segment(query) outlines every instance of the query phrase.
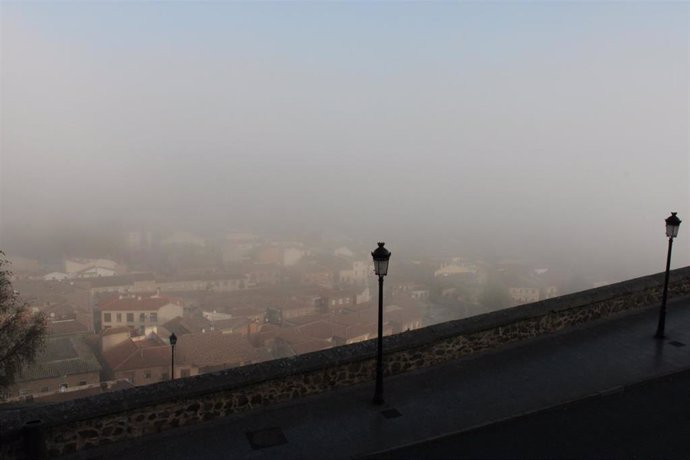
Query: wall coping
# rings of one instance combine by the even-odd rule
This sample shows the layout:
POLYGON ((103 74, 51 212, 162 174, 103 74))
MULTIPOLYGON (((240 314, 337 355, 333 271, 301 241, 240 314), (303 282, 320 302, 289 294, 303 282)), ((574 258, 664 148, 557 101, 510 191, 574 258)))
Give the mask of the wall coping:
MULTIPOLYGON (((278 359, 167 382, 163 382, 51 404, 0 411, 0 439, 11 439, 17 437, 24 423, 30 420, 41 419, 47 427, 112 415, 167 402, 178 402, 213 393, 237 389, 294 375, 303 374, 373 358, 376 351, 376 338, 366 341, 287 358, 278 359)), ((576 293, 457 320, 433 325, 395 335, 384 337, 384 356, 400 351, 413 349, 454 337, 467 335, 596 303, 663 286, 664 273, 658 273, 576 293)), ((670 285, 690 277, 690 266, 671 271, 670 285)))

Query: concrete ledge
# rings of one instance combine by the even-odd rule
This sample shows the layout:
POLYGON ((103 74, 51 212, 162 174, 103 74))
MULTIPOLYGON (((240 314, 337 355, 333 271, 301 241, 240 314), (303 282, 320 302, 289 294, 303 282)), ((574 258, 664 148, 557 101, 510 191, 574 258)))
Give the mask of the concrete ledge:
MULTIPOLYGON (((41 419, 48 455, 55 456, 111 442, 116 442, 237 413, 349 385, 373 381, 374 375, 375 339, 365 342, 344 346, 291 358, 276 360, 170 382, 166 382, 50 405, 0 413, 0 457, 23 458, 22 429, 27 421, 41 419)), ((659 304, 664 274, 656 274, 561 297, 469 318, 436 325, 384 338, 385 372, 389 375, 438 364, 506 344, 554 332, 590 321, 659 304)), ((669 294, 670 298, 690 294, 690 266, 672 272, 669 294)))

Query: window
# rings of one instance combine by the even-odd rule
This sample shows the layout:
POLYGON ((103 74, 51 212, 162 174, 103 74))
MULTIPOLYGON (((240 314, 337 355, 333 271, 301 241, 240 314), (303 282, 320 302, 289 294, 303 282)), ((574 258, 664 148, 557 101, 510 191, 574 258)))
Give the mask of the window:
POLYGON ((80 381, 79 384, 79 386, 83 386, 87 385, 87 382, 85 381, 80 381))
POLYGON ((151 372, 152 371, 149 370, 145 371, 145 377, 146 379, 150 379, 151 377, 151 372))
POLYGON ((103 321, 106 322, 112 322, 111 313, 104 313, 103 316, 103 321))
POLYGON ((134 321, 134 313, 128 313, 126 314, 127 322, 129 323, 133 323, 134 321))
POLYGON ((120 323, 121 321, 122 323, 122 314, 120 313, 116 313, 116 322, 120 323))
POLYGON ((144 313, 140 313, 139 317, 139 321, 143 323, 144 321, 145 323, 146 318, 146 314, 144 313))
POLYGON ((150 315, 150 322, 155 323, 157 322, 157 313, 155 312, 151 312, 150 315))

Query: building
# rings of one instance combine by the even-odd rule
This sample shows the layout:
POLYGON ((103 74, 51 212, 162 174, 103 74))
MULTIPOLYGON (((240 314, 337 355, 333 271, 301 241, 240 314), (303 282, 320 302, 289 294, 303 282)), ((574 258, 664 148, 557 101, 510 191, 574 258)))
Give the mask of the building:
POLYGON ((156 281, 153 273, 134 273, 132 274, 100 278, 92 278, 84 281, 85 286, 90 289, 91 294, 114 293, 123 293, 128 292, 132 293, 153 292, 156 290, 156 281))
POLYGON ((88 325, 84 324, 76 319, 62 319, 60 320, 52 320, 47 323, 47 334, 50 336, 83 336, 87 334, 91 331, 88 325))
POLYGON ((43 280, 48 281, 62 281, 69 278, 70 277, 67 273, 61 272, 50 272, 42 277, 43 280))
POLYGON ((255 262, 259 264, 270 264, 278 266, 290 267, 295 265, 306 255, 306 251, 297 247, 290 245, 286 246, 282 245, 272 244, 259 249, 256 254, 255 262))
POLYGON ((540 300, 540 290, 538 287, 530 286, 523 285, 518 287, 509 287, 508 289, 510 296, 516 304, 525 303, 535 302, 540 300))
POLYGON ((72 259, 67 259, 64 261, 65 271, 70 277, 77 278, 83 278, 103 276, 112 276, 117 274, 122 270, 115 261, 107 259, 85 259, 76 258, 72 259))
POLYGON ((250 254, 257 244, 258 238, 257 236, 249 233, 232 233, 227 235, 221 245, 221 249, 222 259, 224 263, 234 263, 246 261, 250 259, 250 254))
POLYGON ((189 232, 177 231, 159 241, 161 246, 174 247, 187 247, 206 248, 206 241, 202 238, 189 232))
POLYGON ((374 271, 373 263, 368 261, 353 261, 351 269, 340 270, 339 275, 339 281, 341 284, 360 285, 367 284, 374 271))
POLYGON ((246 288, 247 283, 244 276, 238 274, 224 273, 210 273, 206 274, 188 275, 181 277, 157 280, 156 284, 156 288, 166 292, 208 291, 219 292, 229 292, 246 288))
POLYGON ((237 334, 188 334, 178 338, 176 349, 176 364, 179 358, 180 368, 176 365, 176 377, 183 377, 211 372, 218 370, 246 365, 271 359, 270 354, 263 349, 254 347, 245 336, 237 334))
MULTIPOLYGON (((110 334, 109 331, 104 331, 102 356, 107 368, 108 379, 124 379, 136 386, 169 380, 171 367, 171 347, 164 341, 154 334, 148 336, 130 337, 128 332, 119 329, 116 334, 110 334)), ((180 372, 181 367, 176 371, 180 372)))
POLYGON ((100 383, 101 365, 81 336, 49 336, 46 340, 45 349, 38 355, 34 364, 22 370, 15 383, 9 390, 7 397, 45 394, 100 383))
POLYGON ((102 329, 120 326, 125 326, 138 329, 142 334, 146 327, 166 323, 174 318, 183 316, 183 306, 180 299, 161 296, 144 297, 140 296, 120 296, 112 300, 101 304, 99 310, 102 329))

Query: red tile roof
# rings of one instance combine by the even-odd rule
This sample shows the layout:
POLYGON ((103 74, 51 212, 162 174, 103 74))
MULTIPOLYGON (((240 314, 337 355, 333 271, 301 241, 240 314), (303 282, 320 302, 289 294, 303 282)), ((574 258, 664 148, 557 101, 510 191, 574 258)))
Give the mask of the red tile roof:
POLYGON ((300 342, 290 343, 296 355, 318 351, 334 347, 332 343, 326 340, 321 340, 315 339, 313 340, 307 340, 300 342))
POLYGON ((73 319, 65 320, 52 321, 48 322, 47 327, 47 331, 48 335, 65 335, 82 334, 88 332, 88 327, 78 321, 73 319))
POLYGON ((120 333, 128 332, 128 333, 132 334, 133 329, 132 327, 124 326, 120 326, 118 327, 107 328, 103 330, 102 329, 101 336, 104 336, 103 337, 120 333))
POLYGON ((128 297, 123 299, 117 298, 100 306, 100 311, 156 311, 163 306, 171 303, 180 305, 180 300, 175 298, 167 297, 128 297))
POLYGON ((130 355, 139 350, 135 343, 130 339, 129 339, 113 347, 102 353, 103 359, 110 369, 114 370, 122 364, 130 355))
POLYGON ((263 353, 251 345, 245 336, 230 334, 189 334, 179 337, 176 348, 179 352, 180 363, 201 367, 233 366, 243 363, 257 362, 266 359, 263 353))
POLYGON ((219 320, 211 323, 215 331, 222 330, 233 330, 237 329, 244 328, 250 323, 250 320, 244 317, 240 317, 236 318, 232 318, 223 320, 219 320))
POLYGON ((103 353, 103 359, 112 371, 120 371, 158 367, 163 367, 169 365, 171 357, 171 347, 167 345, 162 345, 158 342, 148 340, 136 341, 130 339, 108 350, 103 353))
POLYGON ((206 332, 210 331, 211 327, 213 323, 205 318, 201 317, 175 317, 162 326, 164 330, 162 336, 168 336, 164 334, 173 332, 178 336, 186 334, 206 332))
POLYGON ((139 351, 132 354, 121 364, 117 368, 118 371, 150 368, 159 367, 165 367, 171 364, 171 347, 166 345, 159 346, 144 348, 140 348, 139 351))

